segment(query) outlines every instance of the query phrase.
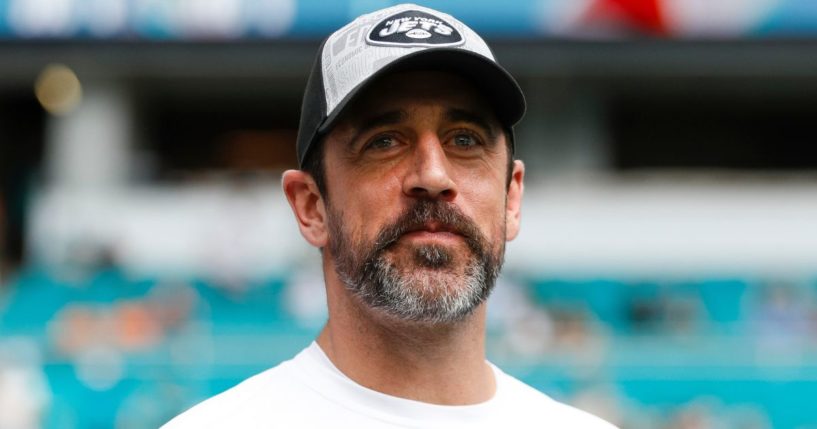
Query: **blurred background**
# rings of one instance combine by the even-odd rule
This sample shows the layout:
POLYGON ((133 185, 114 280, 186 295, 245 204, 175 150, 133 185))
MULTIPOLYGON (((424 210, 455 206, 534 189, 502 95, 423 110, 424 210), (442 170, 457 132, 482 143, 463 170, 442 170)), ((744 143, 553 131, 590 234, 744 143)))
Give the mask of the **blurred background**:
MULTIPOLYGON (((452 0, 420 2, 453 14, 486 36, 500 61, 518 78, 528 97, 529 111, 517 130, 518 156, 528 164, 522 235, 508 246, 506 268, 489 306, 489 356, 494 362, 542 391, 632 429, 817 429, 817 3, 810 0, 452 0)), ((326 318, 319 254, 301 239, 280 189, 280 172, 295 165, 294 145, 302 90, 320 39, 359 14, 395 3, 381 0, 0 0, 0 429, 61 428, 155 428, 189 406, 295 354, 312 340, 326 318)))

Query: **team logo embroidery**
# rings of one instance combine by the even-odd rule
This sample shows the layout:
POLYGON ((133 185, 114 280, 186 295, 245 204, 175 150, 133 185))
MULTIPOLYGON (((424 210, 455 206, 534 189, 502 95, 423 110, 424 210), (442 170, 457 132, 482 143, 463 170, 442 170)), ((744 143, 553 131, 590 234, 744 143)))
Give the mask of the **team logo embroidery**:
POLYGON ((428 47, 433 46, 455 46, 463 43, 464 39, 457 29, 441 18, 428 13, 416 10, 407 10, 391 16, 382 20, 372 28, 367 37, 367 43, 375 45, 411 47, 420 46, 428 47))

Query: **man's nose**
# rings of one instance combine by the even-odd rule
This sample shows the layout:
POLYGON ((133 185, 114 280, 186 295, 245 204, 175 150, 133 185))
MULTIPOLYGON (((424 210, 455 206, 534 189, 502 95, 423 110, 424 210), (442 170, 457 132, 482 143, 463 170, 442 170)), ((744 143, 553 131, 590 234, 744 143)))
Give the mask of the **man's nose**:
POLYGON ((457 193, 456 186, 450 175, 450 165, 444 149, 436 133, 430 133, 423 136, 418 140, 411 158, 409 170, 404 180, 403 189, 404 193, 414 198, 441 198, 449 201, 453 200, 457 193))

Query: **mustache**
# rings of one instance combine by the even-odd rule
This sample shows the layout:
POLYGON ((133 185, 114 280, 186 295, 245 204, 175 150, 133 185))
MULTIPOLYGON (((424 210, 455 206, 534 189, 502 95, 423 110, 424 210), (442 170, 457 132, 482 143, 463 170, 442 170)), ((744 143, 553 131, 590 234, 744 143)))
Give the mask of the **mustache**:
POLYGON ((441 230, 455 233, 463 237, 471 250, 476 253, 480 253, 484 251, 487 240, 480 231, 476 224, 455 205, 439 200, 422 199, 417 201, 408 208, 393 222, 383 227, 375 239, 372 253, 376 254, 381 252, 393 245, 406 233, 425 229, 427 225, 433 223, 441 230))

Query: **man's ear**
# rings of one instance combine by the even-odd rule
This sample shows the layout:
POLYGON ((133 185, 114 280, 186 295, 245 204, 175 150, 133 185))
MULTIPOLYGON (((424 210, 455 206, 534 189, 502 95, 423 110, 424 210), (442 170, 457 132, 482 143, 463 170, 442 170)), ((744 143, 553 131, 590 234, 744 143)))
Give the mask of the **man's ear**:
POLYGON ((309 173, 299 170, 288 170, 283 173, 282 180, 282 187, 298 224, 301 234, 312 245, 319 248, 324 247, 328 242, 326 210, 323 199, 314 180, 309 173))
POLYGON ((521 206, 524 188, 524 163, 520 160, 515 160, 513 164, 513 169, 510 184, 508 188, 506 207, 506 240, 509 241, 514 239, 518 234, 520 228, 521 216, 521 206))

